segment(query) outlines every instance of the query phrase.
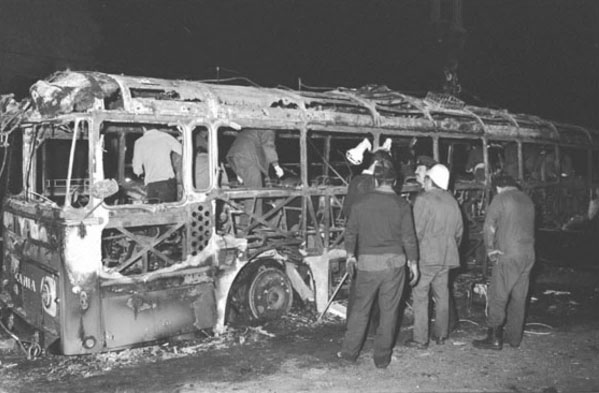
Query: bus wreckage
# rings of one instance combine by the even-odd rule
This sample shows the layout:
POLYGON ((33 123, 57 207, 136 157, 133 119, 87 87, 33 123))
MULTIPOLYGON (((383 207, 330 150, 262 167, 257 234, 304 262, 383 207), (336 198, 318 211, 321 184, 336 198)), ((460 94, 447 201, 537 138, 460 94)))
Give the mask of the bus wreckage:
POLYGON ((490 177, 501 170, 517 177, 534 199, 540 212, 539 228, 558 232, 573 221, 582 222, 599 173, 599 134, 594 131, 494 109, 469 106, 451 96, 431 94, 419 99, 380 86, 319 92, 211 84, 200 82, 65 71, 32 85, 29 98, 18 103, 10 96, 2 96, 0 142, 7 149, 22 146, 20 171, 19 189, 5 198, 2 214, 3 255, 0 299, 5 309, 3 323, 8 326, 15 314, 35 329, 33 343, 43 348, 54 344, 62 354, 72 355, 111 350, 205 329, 221 333, 229 322, 276 319, 288 313, 293 303, 312 304, 321 313, 344 272, 344 217, 341 208, 349 179, 362 168, 349 166, 345 153, 366 138, 375 149, 391 138, 392 153, 405 178, 398 192, 411 199, 420 189, 412 179, 416 156, 427 155, 450 166, 454 182, 453 188, 469 225, 463 247, 463 258, 486 263, 479 255, 481 222, 491 195, 490 177), (141 181, 133 172, 132 156, 135 142, 148 129, 158 129, 175 137, 182 145, 182 164, 176 168, 177 201, 160 204, 147 198, 141 181), (249 189, 237 180, 224 156, 238 133, 247 129, 275 131, 280 164, 287 174, 281 179, 267 179, 266 187, 249 189), (206 150, 198 151, 198 138, 207 138, 206 150), (199 163, 208 171, 205 179, 199 179, 199 163))

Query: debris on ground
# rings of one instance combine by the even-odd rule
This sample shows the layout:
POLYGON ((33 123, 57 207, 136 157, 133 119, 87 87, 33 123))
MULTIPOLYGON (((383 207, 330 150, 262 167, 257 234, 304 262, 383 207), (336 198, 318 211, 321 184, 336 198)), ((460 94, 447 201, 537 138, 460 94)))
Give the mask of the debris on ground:
POLYGON ((557 296, 564 295, 571 295, 571 292, 567 291, 548 290, 547 290, 543 292, 543 295, 550 295, 552 294, 557 296))

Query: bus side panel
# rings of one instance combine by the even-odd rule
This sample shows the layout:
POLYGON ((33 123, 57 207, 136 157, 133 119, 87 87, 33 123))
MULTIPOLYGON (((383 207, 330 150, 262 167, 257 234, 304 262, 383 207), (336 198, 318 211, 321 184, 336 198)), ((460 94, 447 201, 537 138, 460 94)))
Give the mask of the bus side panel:
POLYGON ((9 294, 12 308, 15 313, 30 325, 48 336, 46 342, 48 344, 59 336, 60 329, 59 284, 60 251, 51 245, 51 239, 56 239, 56 233, 52 229, 33 219, 17 216, 15 212, 4 211, 3 226, 4 253, 2 273, 2 279, 6 281, 5 291, 9 294))
POLYGON ((192 332, 198 329, 208 329, 214 326, 216 319, 216 312, 214 290, 214 285, 212 281, 207 281, 187 284, 184 277, 172 277, 167 279, 157 279, 150 286, 146 283, 140 285, 111 283, 102 287, 102 310, 107 349, 119 348, 139 343, 192 332))

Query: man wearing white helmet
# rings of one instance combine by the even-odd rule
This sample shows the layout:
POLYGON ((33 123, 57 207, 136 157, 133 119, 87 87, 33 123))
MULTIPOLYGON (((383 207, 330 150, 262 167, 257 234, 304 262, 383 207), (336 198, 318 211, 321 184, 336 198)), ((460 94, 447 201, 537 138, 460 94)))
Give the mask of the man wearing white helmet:
POLYGON ((410 347, 424 349, 428 348, 429 336, 428 328, 429 324, 429 292, 431 288, 435 302, 435 322, 433 328, 433 336, 437 344, 443 344, 447 338, 449 330, 449 299, 448 276, 449 270, 459 266, 459 259, 458 248, 461 241, 463 229, 462 214, 457 202, 451 193, 447 191, 450 177, 449 171, 443 164, 436 164, 428 170, 424 182, 424 192, 418 196, 414 204, 414 220, 417 238, 419 243, 420 263, 420 280, 413 289, 413 303, 414 317, 413 338, 405 344, 410 347))

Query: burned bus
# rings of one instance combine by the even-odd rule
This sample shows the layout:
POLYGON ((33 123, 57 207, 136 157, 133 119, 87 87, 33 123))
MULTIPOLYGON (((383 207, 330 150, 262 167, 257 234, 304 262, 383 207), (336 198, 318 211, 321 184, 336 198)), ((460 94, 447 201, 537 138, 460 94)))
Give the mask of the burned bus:
POLYGON ((594 131, 500 110, 470 106, 453 97, 431 93, 421 99, 376 86, 320 92, 251 87, 84 72, 65 71, 33 84, 27 104, 3 104, 3 142, 8 131, 22 134, 22 189, 5 198, 2 214, 3 254, 0 285, 3 308, 32 326, 40 346, 55 345, 64 355, 83 354, 111 350, 205 329, 220 334, 228 323, 281 318, 295 302, 312 305, 321 313, 344 272, 344 221, 342 206, 349 179, 362 168, 350 165, 345 154, 366 138, 374 149, 390 138, 393 156, 404 177, 399 192, 411 199, 420 189, 413 179, 415 158, 426 154, 451 168, 454 192, 469 224, 462 254, 480 264, 481 224, 491 195, 490 176, 501 171, 513 174, 533 197, 540 213, 539 228, 558 233, 574 220, 582 223, 592 190, 599 180, 599 135, 594 131), (167 203, 149 199, 142 181, 135 173, 133 160, 135 143, 150 128, 171 135, 181 146, 181 165, 172 162, 176 180, 176 200, 167 203), (267 176, 263 187, 249 188, 240 183, 225 157, 235 138, 244 130, 274 131, 283 177, 267 176))

